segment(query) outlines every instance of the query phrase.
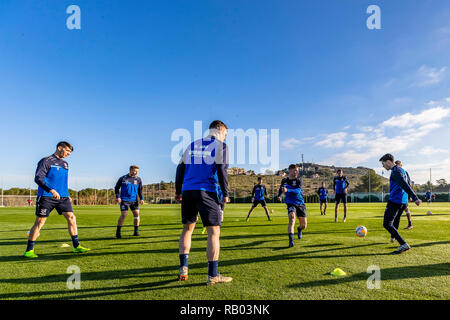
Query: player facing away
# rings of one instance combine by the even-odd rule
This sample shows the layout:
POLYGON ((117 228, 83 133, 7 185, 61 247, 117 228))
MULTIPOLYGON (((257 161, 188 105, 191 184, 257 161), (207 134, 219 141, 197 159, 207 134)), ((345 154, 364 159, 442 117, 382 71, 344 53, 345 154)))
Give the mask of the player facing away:
POLYGON ((287 177, 282 180, 278 193, 278 198, 281 203, 281 194, 285 193, 285 201, 287 206, 289 221, 288 227, 289 247, 294 247, 294 236, 295 218, 297 217, 300 225, 297 229, 298 239, 302 239, 302 232, 307 226, 307 214, 302 192, 302 180, 297 177, 299 172, 297 165, 291 164, 288 168, 289 172, 287 177))
POLYGON ((392 253, 397 254, 410 250, 410 247, 401 236, 398 231, 399 224, 401 215, 407 206, 409 197, 419 206, 421 204, 421 200, 417 196, 412 189, 407 180, 408 178, 405 171, 400 167, 394 163, 394 157, 390 154, 386 154, 378 160, 381 162, 383 167, 387 170, 391 170, 390 181, 390 192, 389 199, 386 206, 384 217, 383 226, 400 245, 400 247, 392 253))
POLYGON ((319 197, 321 215, 326 215, 327 204, 328 200, 328 191, 326 187, 324 182, 322 182, 322 186, 318 189, 317 193, 319 197), (322 206, 324 206, 323 210, 322 211, 322 206))
POLYGON ((180 266, 178 280, 183 281, 188 279, 188 259, 191 246, 192 234, 195 228, 198 212, 207 231, 208 237, 206 251, 208 262, 208 274, 206 284, 211 285, 218 283, 232 282, 232 278, 223 276, 218 273, 218 261, 220 249, 220 227, 222 223, 222 216, 219 197, 216 184, 218 183, 223 194, 222 204, 229 202, 228 181, 227 171, 228 165, 228 154, 227 147, 224 142, 228 131, 227 127, 222 121, 216 120, 209 125, 209 136, 192 142, 185 151, 176 171, 176 200, 181 203, 181 215, 183 227, 179 242, 179 250, 180 266))
POLYGON ((335 222, 337 222, 338 216, 338 211, 340 202, 344 203, 343 204, 344 210, 344 215, 343 222, 346 222, 347 212, 347 194, 349 183, 348 179, 343 175, 343 171, 339 168, 337 171, 337 176, 334 177, 333 184, 334 189, 335 193, 335 222))
POLYGON ((56 209, 59 215, 63 215, 67 221, 69 233, 72 239, 74 253, 85 253, 91 249, 83 247, 79 244, 76 220, 69 195, 68 182, 68 163, 63 159, 69 156, 74 149, 68 142, 62 141, 57 144, 55 153, 38 161, 37 169, 35 175, 35 181, 38 185, 38 190, 36 204, 36 218, 34 224, 30 230, 28 240, 26 251, 24 256, 28 258, 35 258, 39 257, 34 253, 34 245, 46 220, 53 209, 56 209))
POLYGON ((258 182, 254 187, 252 191, 252 206, 250 210, 246 219, 246 221, 249 221, 250 216, 257 206, 259 203, 264 208, 268 221, 272 221, 271 217, 270 217, 266 202, 264 196, 266 195, 267 197, 267 191, 265 185, 262 184, 262 177, 258 177, 258 182))
POLYGON ((139 226, 140 222, 139 207, 139 203, 144 204, 142 192, 142 180, 137 176, 139 172, 139 167, 135 165, 131 165, 129 169, 129 173, 119 178, 115 186, 115 190, 116 200, 120 207, 121 214, 118 220, 116 232, 116 238, 121 239, 121 229, 123 225, 129 209, 131 210, 134 218, 134 232, 133 236, 139 236, 139 226))
MULTIPOLYGON (((413 228, 411 216, 411 213, 408 204, 407 205, 405 211, 407 218, 408 222, 408 226, 404 228, 408 230, 413 228)), ((405 171, 407 177, 407 181, 410 186, 412 187, 412 183, 410 179, 409 175, 407 171, 405 171)), ((402 168, 402 162, 399 160, 398 160, 394 162, 398 167, 402 168)), ((391 242, 393 242, 393 240, 395 239, 391 238, 391 242)))

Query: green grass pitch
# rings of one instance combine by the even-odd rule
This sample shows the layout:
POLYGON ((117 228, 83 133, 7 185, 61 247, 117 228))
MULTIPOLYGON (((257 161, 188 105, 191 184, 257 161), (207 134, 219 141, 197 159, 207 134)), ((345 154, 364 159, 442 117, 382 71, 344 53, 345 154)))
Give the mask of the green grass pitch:
POLYGON ((232 283, 205 287, 207 268, 205 251, 206 235, 201 235, 201 222, 196 228, 189 260, 190 278, 185 282, 178 282, 178 242, 180 231, 180 210, 178 205, 146 205, 141 208, 141 238, 132 237, 132 214, 128 216, 122 231, 123 239, 115 239, 115 226, 119 213, 118 206, 75 207, 81 244, 93 250, 86 255, 73 254, 65 220, 53 211, 36 243, 35 252, 39 255, 39 259, 27 260, 23 256, 26 244, 26 234, 34 219, 34 208, 0 208, 0 299, 216 299, 450 299, 450 203, 434 203, 430 206, 417 207, 411 203, 414 230, 402 230, 406 225, 406 217, 402 217, 400 232, 413 249, 399 256, 389 255, 398 245, 389 243, 389 234, 381 227, 385 204, 373 204, 349 204, 349 215, 346 223, 342 223, 342 207, 339 216, 339 223, 334 223, 334 204, 330 204, 327 216, 320 216, 317 204, 308 204, 308 225, 302 240, 295 240, 295 248, 288 248, 286 208, 284 204, 268 205, 274 212, 272 222, 268 222, 261 207, 257 208, 249 222, 244 221, 249 208, 248 204, 227 204, 221 235, 220 272, 234 278, 232 283), (81 271, 81 290, 67 289, 67 267, 77 265, 81 271), (381 289, 367 289, 368 276, 367 269, 371 264, 381 267, 381 289), (359 224, 368 227, 368 237, 357 238, 354 230, 359 224), (338 277, 328 274, 336 267, 343 269, 348 276, 338 277), (426 210, 432 210, 433 216, 426 216, 426 210), (63 243, 70 244, 69 248, 60 248, 63 243))

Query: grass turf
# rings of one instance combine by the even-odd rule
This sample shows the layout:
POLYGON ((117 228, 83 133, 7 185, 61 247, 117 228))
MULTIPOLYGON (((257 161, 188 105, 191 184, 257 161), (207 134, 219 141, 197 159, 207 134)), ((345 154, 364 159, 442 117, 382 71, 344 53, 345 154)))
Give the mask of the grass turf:
POLYGON ((206 235, 201 235, 201 223, 195 230, 189 259, 190 277, 187 282, 178 282, 178 242, 180 231, 180 210, 178 205, 146 205, 141 207, 141 237, 132 237, 132 216, 130 212, 122 231, 122 240, 115 239, 115 227, 119 212, 117 206, 93 206, 75 207, 79 230, 80 243, 93 251, 83 255, 73 253, 65 219, 53 211, 36 243, 35 251, 40 257, 31 261, 23 257, 27 239, 26 233, 34 221, 34 208, 0 208, 0 299, 255 299, 450 299, 450 238, 449 233, 450 203, 433 203, 429 208, 426 204, 419 208, 411 205, 414 229, 402 230, 406 225, 406 217, 402 217, 400 232, 413 249, 399 256, 389 255, 398 245, 389 243, 389 234, 381 227, 385 204, 373 204, 349 204, 349 215, 346 223, 342 223, 342 207, 339 214, 339 223, 334 223, 334 204, 330 204, 327 216, 321 216, 317 204, 308 204, 308 226, 301 240, 295 240, 295 247, 288 248, 286 208, 284 204, 268 205, 275 210, 272 222, 268 222, 261 207, 256 209, 248 223, 244 221, 250 206, 246 204, 227 204, 221 235, 220 272, 234 278, 232 283, 205 287, 207 268, 205 252, 206 235), (368 290, 366 282, 370 275, 366 271, 371 264, 381 267, 381 289, 368 290), (74 265, 81 269, 81 290, 67 289, 67 268, 74 265), (356 238, 355 229, 358 225, 365 225, 369 230, 366 238, 356 238), (343 269, 348 276, 336 277, 328 274, 336 267, 343 269), (433 216, 426 216, 426 210, 433 210, 433 216), (66 242, 70 247, 60 248, 66 242))

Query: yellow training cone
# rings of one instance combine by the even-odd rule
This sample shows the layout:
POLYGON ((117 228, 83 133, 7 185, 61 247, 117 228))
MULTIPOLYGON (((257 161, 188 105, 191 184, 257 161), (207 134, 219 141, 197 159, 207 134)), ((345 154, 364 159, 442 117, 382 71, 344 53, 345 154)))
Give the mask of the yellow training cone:
POLYGON ((345 276, 346 274, 342 269, 338 268, 334 269, 331 273, 331 275, 340 276, 345 276))
POLYGON ((66 243, 62 243, 64 244, 61 244, 60 248, 65 248, 70 247, 70 245, 66 243))

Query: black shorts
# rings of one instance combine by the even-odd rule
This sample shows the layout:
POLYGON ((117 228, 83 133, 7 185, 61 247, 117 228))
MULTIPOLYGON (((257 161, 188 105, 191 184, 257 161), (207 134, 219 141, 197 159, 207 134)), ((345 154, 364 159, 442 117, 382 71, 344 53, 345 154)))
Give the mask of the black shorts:
POLYGON ((139 210, 139 202, 137 201, 121 201, 120 206, 120 210, 123 211, 128 211, 128 208, 133 211, 138 210, 139 210))
POLYGON ((266 207, 267 206, 266 203, 265 199, 261 199, 263 200, 254 200, 252 206, 255 207, 259 204, 261 204, 262 207, 266 207))
POLYGON ((57 199, 50 197, 42 196, 37 198, 36 203, 37 203, 36 208, 36 216, 41 217, 48 217, 50 213, 55 208, 60 216, 64 212, 73 212, 71 201, 68 197, 64 197, 57 199))
POLYGON ((322 204, 327 204, 327 199, 319 199, 321 205, 322 204))
POLYGON ((297 218, 302 217, 306 218, 307 216, 306 206, 303 204, 297 204, 299 205, 291 204, 287 204, 288 213, 294 212, 296 214, 297 218))
POLYGON ((196 222, 198 213, 199 213, 204 226, 221 226, 221 208, 217 193, 198 190, 187 190, 182 192, 181 215, 183 224, 191 224, 196 222))
POLYGON ((343 193, 339 193, 335 195, 335 200, 336 204, 339 204, 341 202, 345 204, 347 203, 347 195, 343 193))

